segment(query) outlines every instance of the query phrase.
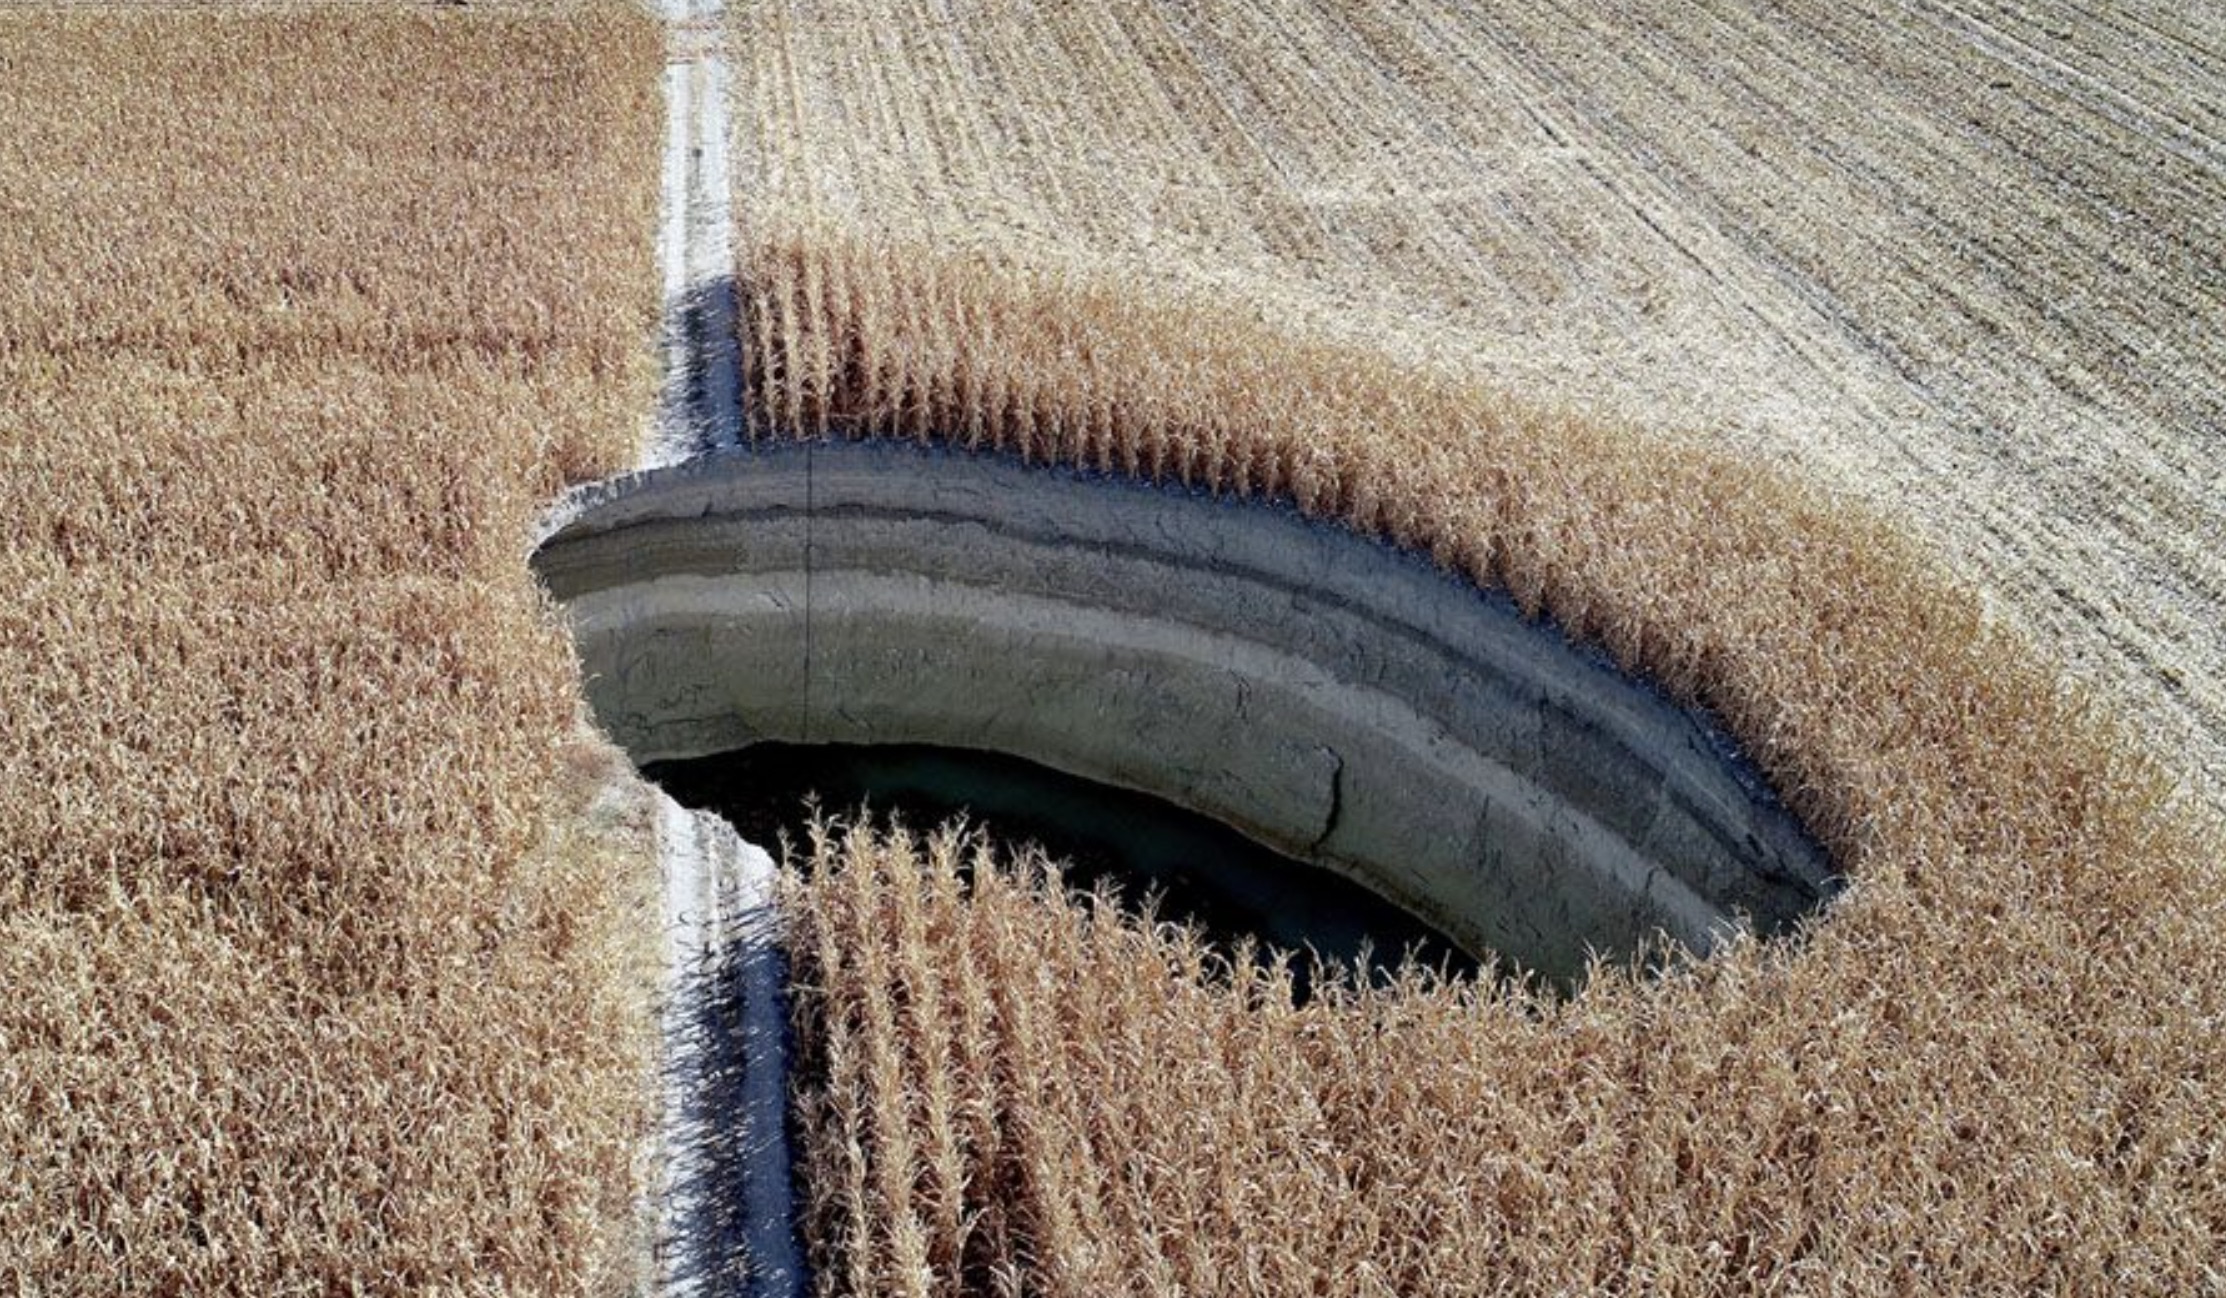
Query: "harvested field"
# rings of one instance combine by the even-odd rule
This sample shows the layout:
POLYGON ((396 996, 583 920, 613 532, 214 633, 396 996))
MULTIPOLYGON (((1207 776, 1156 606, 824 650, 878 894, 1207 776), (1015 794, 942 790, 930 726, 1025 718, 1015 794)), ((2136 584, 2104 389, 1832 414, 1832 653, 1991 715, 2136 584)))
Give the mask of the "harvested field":
POLYGON ((2204 1292, 2219 1288, 2226 1242, 2217 1142, 2226 1125, 2226 916, 2220 898, 2222 485, 2204 447, 2219 425, 2222 178, 2214 137, 2219 35, 2133 10, 2049 17, 2030 35, 1926 10, 1885 23, 1814 5, 1745 14, 1656 6, 1599 16, 1417 6, 916 6, 896 22, 851 5, 737 7, 737 176, 750 405, 759 431, 915 435, 1269 496, 1426 550, 1724 719, 1857 884, 1800 942, 1740 947, 1651 983, 1611 969, 1563 1005, 1428 986, 1290 1010, 1279 987, 1229 983, 1183 945, 1011 886, 970 899, 903 838, 830 845, 792 904, 802 1026, 817 1066, 798 1091, 823 1292, 2204 1292))
POLYGON ((1617 6, 1226 0, 1200 5, 914 5, 899 19, 872 5, 752 2, 732 6, 738 84, 736 182, 746 250, 819 218, 883 244, 928 245, 1226 303, 1234 312, 1489 383, 1539 403, 1693 431, 1745 458, 1792 468, 1911 526, 1991 602, 2114 697, 2223 799, 2226 795, 2226 470, 2216 452, 2226 404, 2226 25, 2210 7, 1926 4, 1871 13, 1813 0, 1769 7, 1677 0, 1617 6))
POLYGON ((650 869, 638 809, 600 794, 614 759, 581 729, 572 657, 520 561, 536 509, 558 485, 627 463, 650 405, 659 33, 634 10, 591 3, 551 15, 0 13, 0 591, 0 1144, 0 1290, 40 1293, 602 1292, 628 1280, 651 1029, 643 1003, 650 869))

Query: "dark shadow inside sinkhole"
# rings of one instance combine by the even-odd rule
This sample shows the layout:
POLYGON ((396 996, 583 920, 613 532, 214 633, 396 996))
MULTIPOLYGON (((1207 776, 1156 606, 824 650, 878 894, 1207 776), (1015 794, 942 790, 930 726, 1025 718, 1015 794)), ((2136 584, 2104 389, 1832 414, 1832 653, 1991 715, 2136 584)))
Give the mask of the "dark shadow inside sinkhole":
MULTIPOLYGON (((885 443, 778 443, 718 454, 600 485, 569 502, 532 560, 551 596, 564 605, 596 720, 647 770, 775 744, 922 745, 1006 755, 1098 782, 1097 798, 1160 798, 1282 854, 1274 878, 1306 868, 1358 883, 1476 957, 1573 989, 1593 964, 1708 952, 1737 937, 1791 934, 1839 889, 1831 860, 1716 722, 1431 560, 1266 503, 951 450, 885 443)), ((950 795, 941 776, 911 791, 775 772, 758 780, 794 825, 809 789, 838 816, 873 794, 924 830, 961 806, 994 827, 996 802, 950 795)), ((1007 832, 1080 857, 1056 822, 1007 832)), ((1270 926, 1291 890, 1237 889, 1240 899, 1273 897, 1270 926)), ((1007 799, 1003 819, 1042 808, 1007 799)), ((1169 884, 1201 873, 1178 861, 1169 884)))
POLYGON ((1151 795, 1105 785, 1006 754, 920 744, 857 745, 766 743, 703 757, 650 763, 643 772, 684 805, 718 813, 751 842, 805 844, 814 810, 844 815, 861 806, 876 817, 893 815, 915 829, 933 828, 956 816, 983 830, 1002 850, 1033 843, 1062 865, 1066 886, 1084 892, 1105 886, 1126 908, 1190 926, 1225 956, 1250 938, 1263 956, 1276 949, 1292 952, 1296 990, 1306 996, 1315 964, 1381 983, 1407 958, 1449 975, 1472 975, 1478 962, 1429 924, 1339 874, 1279 854, 1221 823, 1151 795))

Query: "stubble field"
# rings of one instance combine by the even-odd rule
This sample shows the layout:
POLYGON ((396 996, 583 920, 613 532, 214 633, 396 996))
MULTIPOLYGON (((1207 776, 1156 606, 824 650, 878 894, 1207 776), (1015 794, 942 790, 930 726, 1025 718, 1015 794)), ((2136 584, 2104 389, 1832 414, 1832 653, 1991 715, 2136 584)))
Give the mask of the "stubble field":
MULTIPOLYGON (((1271 496, 1430 552, 1721 717, 1858 883, 1813 932, 1646 979, 1607 969, 1570 1002, 1416 981, 1291 1005, 1286 984, 984 861, 961 883, 956 841, 837 835, 789 887, 810 1239, 826 1293, 2207 1292, 2226 1284, 2226 916, 2216 809, 2226 788, 2222 408, 2221 30, 2206 10, 1680 5, 797 3, 729 6, 747 396, 758 435, 890 432, 1271 496)), ((649 410, 658 32, 631 9, 473 5, 467 13, 0 13, 0 749, 0 1285, 52 1292, 589 1291, 630 1283, 647 1067, 645 834, 579 719, 572 660, 519 561, 533 511, 561 484, 624 466, 649 410)))
POLYGON ((2162 11, 1857 15, 1825 5, 1565 7, 1302 4, 784 5, 731 10, 745 351, 757 434, 884 434, 946 440, 1265 496, 1428 551, 1723 718, 1856 883, 1798 942, 1735 948, 1655 981, 1608 969, 1568 1003, 1423 983, 1290 1006, 1286 990, 1202 958, 1189 941, 981 871, 961 884, 947 843, 836 833, 791 892, 810 1235, 824 1293, 2198 1292, 2221 1284, 2226 1208, 2218 1187, 2226 933, 2219 910, 2221 488, 2214 457, 2221 365, 2217 33, 2162 11))
POLYGON ((1695 433, 1744 458, 1787 467, 1911 526, 2006 615, 2109 691, 2215 792, 2226 779, 2226 468, 2217 452, 2226 403, 2226 23, 2206 7, 1924 4, 1877 14, 1810 0, 1771 6, 1676 0, 1614 6, 1244 0, 1198 4, 917 3, 902 7, 760 1, 733 5, 739 220, 762 233, 821 217, 880 240, 988 255, 1226 305, 1288 332, 1352 343, 1555 406, 1695 433))

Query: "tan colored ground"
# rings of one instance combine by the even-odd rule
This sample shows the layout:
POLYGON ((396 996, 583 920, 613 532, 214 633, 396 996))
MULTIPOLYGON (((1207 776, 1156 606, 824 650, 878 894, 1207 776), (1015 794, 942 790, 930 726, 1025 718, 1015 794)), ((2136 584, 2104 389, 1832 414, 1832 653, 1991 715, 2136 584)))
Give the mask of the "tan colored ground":
POLYGON ((610 760, 581 734, 573 659, 521 561, 535 512, 562 481, 628 463, 650 402, 660 41, 653 23, 606 5, 554 17, 0 14, 0 700, 0 1290, 41 1294, 578 1293, 626 1282, 651 1038, 642 999, 650 866, 638 810, 600 794, 610 760))
POLYGON ((757 0, 734 5, 738 212, 747 227, 816 210, 883 237, 1091 271, 1216 298, 1275 322, 1481 377, 1524 398, 1705 433, 1744 455, 1789 467, 1907 521, 2006 613, 2104 689, 2226 799, 2226 141, 2226 21, 2210 6, 1921 4, 1885 9, 1803 0, 1763 8, 1721 0, 1617 5, 1290 0, 878 5, 757 0))
MULTIPOLYGON (((2162 811, 2156 774, 2058 700, 2024 644, 1983 633, 1963 595, 1883 533, 1753 466, 1775 463, 1914 519, 1960 573, 2219 769, 2219 411, 2219 34, 2122 9, 1981 31, 1921 9, 1883 33, 1834 9, 1617 21, 1530 9, 920 4, 737 6, 739 174, 760 403, 850 427, 902 427, 1271 492, 1431 548, 1721 711, 1864 885, 1800 948, 1739 951, 1659 988, 1611 980, 1562 1010, 1420 992, 1320 1023, 1214 988, 1167 947, 1027 897, 914 926, 903 908, 940 886, 892 849, 819 904, 805 1006, 870 1057, 817 1099, 820 1213, 868 1210, 834 1287, 925 1288, 914 1261, 964 1261, 969 1206, 1006 1214, 987 1259, 1051 1292, 1568 1289, 2198 1292, 2221 1273, 2226 972, 2215 827, 2162 811), (1507 393, 1633 421, 1566 421, 1502 404, 1507 393), (889 976, 956 1016, 896 1012, 889 976), (1644 430, 1697 427, 1737 461, 1644 430), (969 1029, 983 1052, 959 1070, 935 1063, 969 1029), (1160 1192, 1185 1231, 1155 1235, 1160 1192)), ((0 1282, 45 1291, 573 1290, 619 1278, 648 1044, 629 970, 639 940, 620 811, 587 805, 607 771, 573 736, 577 683, 517 558, 530 514, 556 483, 623 464, 646 409, 657 36, 638 19, 56 18, 1 14, 0 39, 0 752, 0 1282)))
MULTIPOLYGON (((2220 172, 2204 138, 2220 61, 2158 37, 2154 62, 2043 94, 2005 54, 1972 85, 1941 69, 1977 55, 1914 11, 1865 36, 1836 9, 1770 10, 1780 61, 1724 19, 1686 12, 1642 39, 1510 7, 921 4, 871 20, 860 4, 737 5, 737 207, 753 431, 901 434, 1265 495, 1429 551, 1722 718, 1856 884, 1799 942, 1735 948, 1653 983, 1610 970, 1565 1004, 1421 985, 1294 1008, 1277 985, 1235 984, 1184 942, 1024 888, 961 888, 941 856, 904 837, 830 843, 792 896, 809 1228, 825 1294, 2215 1293, 2226 1270, 2226 903, 2217 794, 2188 776, 2219 753, 2220 486, 2203 458, 2218 417, 2220 172), (2185 121, 2111 135, 2135 93, 2185 121), (2064 683, 2059 657, 2105 688, 2091 712, 2064 683)), ((2074 40, 2103 41, 2123 12, 2072 23, 2074 40)))

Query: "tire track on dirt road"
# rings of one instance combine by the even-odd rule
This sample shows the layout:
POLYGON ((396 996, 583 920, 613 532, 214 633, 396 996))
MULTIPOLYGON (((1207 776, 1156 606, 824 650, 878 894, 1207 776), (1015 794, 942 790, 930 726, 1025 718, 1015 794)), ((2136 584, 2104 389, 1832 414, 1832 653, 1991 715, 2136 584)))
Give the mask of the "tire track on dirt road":
MULTIPOLYGON (((788 1055, 785 972, 773 919, 773 862, 712 813, 687 810, 659 790, 657 797, 665 963, 660 1009, 661 1097, 654 1177, 652 1292, 666 1298, 738 1294, 758 1298, 793 1298, 803 1292, 803 1265, 796 1241, 786 1125, 788 1055)), ((665 289, 663 389, 657 421, 640 466, 645 470, 734 447, 742 437, 741 360, 728 150, 730 93, 723 0, 668 0, 667 130, 659 259, 665 289)))

